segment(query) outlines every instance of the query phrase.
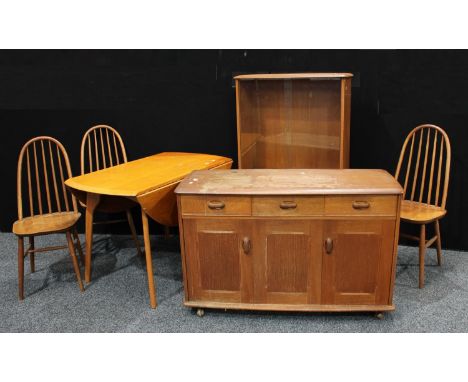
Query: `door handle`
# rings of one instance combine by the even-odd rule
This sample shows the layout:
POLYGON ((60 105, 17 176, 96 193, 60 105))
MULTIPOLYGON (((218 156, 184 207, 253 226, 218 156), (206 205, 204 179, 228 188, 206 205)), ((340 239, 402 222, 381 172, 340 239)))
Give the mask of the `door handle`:
POLYGON ((297 203, 293 201, 284 201, 280 203, 280 208, 285 210, 290 209, 295 209, 297 207, 297 203))
POLYGON ((366 209, 370 207, 370 203, 366 201, 355 201, 352 203, 352 207, 355 209, 366 209))
POLYGON ((325 249, 327 254, 331 254, 331 253, 333 249, 333 240, 331 238, 327 238, 325 241, 325 249))
POLYGON ((225 203, 221 201, 217 201, 216 200, 212 201, 208 201, 208 203, 207 204, 210 209, 216 210, 220 210, 224 208, 225 207, 225 203))
POLYGON ((242 247, 245 254, 249 254, 249 253, 251 249, 251 242, 249 237, 244 237, 242 241, 242 247))

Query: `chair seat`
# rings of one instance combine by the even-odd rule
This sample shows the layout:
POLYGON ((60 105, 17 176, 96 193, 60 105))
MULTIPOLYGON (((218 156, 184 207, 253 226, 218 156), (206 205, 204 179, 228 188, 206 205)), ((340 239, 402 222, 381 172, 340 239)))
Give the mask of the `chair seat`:
POLYGON ((413 201, 403 200, 401 206, 400 216, 403 221, 416 223, 423 224, 432 222, 439 219, 445 215, 447 211, 443 208, 430 205, 413 201))
POLYGON ((18 235, 31 235, 44 234, 64 231, 74 226, 80 217, 82 215, 78 212, 58 212, 56 213, 46 214, 29 217, 16 221, 13 225, 13 232, 18 235))

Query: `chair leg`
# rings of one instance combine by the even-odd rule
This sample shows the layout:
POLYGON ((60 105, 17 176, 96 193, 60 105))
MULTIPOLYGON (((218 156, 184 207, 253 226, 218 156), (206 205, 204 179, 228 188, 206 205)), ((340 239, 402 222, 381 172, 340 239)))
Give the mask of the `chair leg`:
POLYGON ((420 228, 419 247, 419 288, 423 288, 424 286, 425 272, 424 264, 425 266, 425 258, 426 240, 425 235, 426 237, 426 231, 425 226, 423 223, 420 228))
POLYGON ((75 244, 78 252, 81 265, 84 267, 85 264, 84 259, 83 253, 80 240, 79 237, 76 227, 74 228, 73 229, 73 235, 75 239, 75 244))
POLYGON ((126 210, 127 219, 130 227, 131 232, 133 239, 134 240, 138 255, 141 256, 143 255, 142 250, 141 252, 140 242, 139 242, 134 223, 132 215, 130 210, 126 210))
MULTIPOLYGON (((32 253, 29 253, 30 267, 31 274, 35 272, 35 256, 34 252, 30 252, 32 253)), ((29 239, 30 249, 33 250, 35 249, 34 242, 34 236, 29 236, 29 239)))
POLYGON ((440 231, 439 222, 437 219, 435 222, 435 229, 437 237, 436 243, 437 247, 437 257, 438 265, 440 266, 442 265, 441 248, 441 238, 440 231))
POLYGON ((77 279, 80 290, 83 292, 84 290, 83 286, 79 267, 77 258, 75 253, 75 249, 74 245, 70 231, 67 231, 66 234, 70 255, 71 255, 74 269, 77 279))
POLYGON ((18 237, 18 294, 19 300, 23 300, 24 298, 24 238, 22 237, 18 237))

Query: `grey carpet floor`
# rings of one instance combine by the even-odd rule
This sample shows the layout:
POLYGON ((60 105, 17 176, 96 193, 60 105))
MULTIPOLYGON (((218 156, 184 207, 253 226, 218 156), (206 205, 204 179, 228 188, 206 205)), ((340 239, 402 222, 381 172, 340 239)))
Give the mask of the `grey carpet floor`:
MULTIPOLYGON (((382 321, 367 313, 284 313, 208 310, 203 318, 199 318, 192 310, 183 306, 183 290, 178 237, 152 237, 153 253, 153 264, 157 287, 158 307, 155 311, 149 308, 146 274, 144 263, 138 256, 129 237, 103 235, 95 237, 93 279, 83 294, 79 291, 68 252, 66 250, 36 254, 36 273, 30 274, 28 260, 25 265, 25 301, 17 301, 17 242, 14 234, 2 233, 0 237, 0 332, 468 332, 468 253, 443 250, 444 263, 441 268, 436 265, 435 249, 428 249, 426 272, 426 288, 418 289, 418 263, 417 248, 400 246, 394 294, 395 312, 387 313, 382 321)), ((65 240, 64 234, 36 238, 36 246, 55 245, 65 240)))

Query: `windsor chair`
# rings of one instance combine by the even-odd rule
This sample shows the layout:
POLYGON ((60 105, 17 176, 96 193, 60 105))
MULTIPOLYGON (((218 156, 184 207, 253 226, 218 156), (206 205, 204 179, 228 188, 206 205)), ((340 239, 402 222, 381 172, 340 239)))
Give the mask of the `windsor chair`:
MULTIPOLYGON (((80 164, 82 175, 124 163, 127 163, 127 156, 124 143, 119 133, 113 127, 106 125, 96 125, 87 130, 83 137, 81 145, 80 164)), ((128 222, 130 229, 138 254, 142 254, 133 219, 130 208, 132 206, 111 203, 106 205, 97 206, 91 210, 93 215, 95 211, 110 213, 126 213, 126 219, 117 219, 101 221, 94 221, 94 217, 92 217, 92 224, 110 224, 128 222)), ((92 227, 87 234, 86 240, 87 246, 92 247, 92 227)), ((84 203, 80 201, 81 206, 86 207, 84 203)))
POLYGON ((442 265, 441 240, 439 220, 446 215, 446 203, 450 174, 451 148, 449 138, 443 129, 435 125, 425 124, 416 127, 409 133, 402 147, 396 171, 395 177, 398 181, 401 174, 405 176, 402 178, 404 191, 400 217, 402 221, 419 225, 419 236, 410 235, 401 233, 401 237, 419 242, 419 288, 423 288, 425 280, 425 253, 427 248, 436 242, 438 266, 442 265), (433 223, 435 235, 427 241, 426 237, 426 226, 433 223))
POLYGON ((82 264, 84 263, 80 241, 75 226, 81 215, 78 211, 75 197, 69 194, 65 187, 64 180, 72 176, 68 155, 62 144, 52 137, 42 136, 29 140, 21 149, 18 162, 17 173, 17 190, 18 220, 14 222, 12 230, 18 237, 18 275, 19 299, 24 300, 24 257, 29 256, 31 273, 35 273, 35 253, 68 248, 72 259, 74 269, 80 290, 84 291, 75 249, 78 251, 82 264), (68 245, 39 248, 35 248, 34 236, 65 232, 68 245), (23 207, 23 191, 27 191, 26 205, 23 207), (24 241, 27 236, 29 240, 29 246, 25 252, 24 241), (29 214, 25 211, 29 203, 29 214), (23 182, 23 176, 26 176, 27 182, 23 182))

